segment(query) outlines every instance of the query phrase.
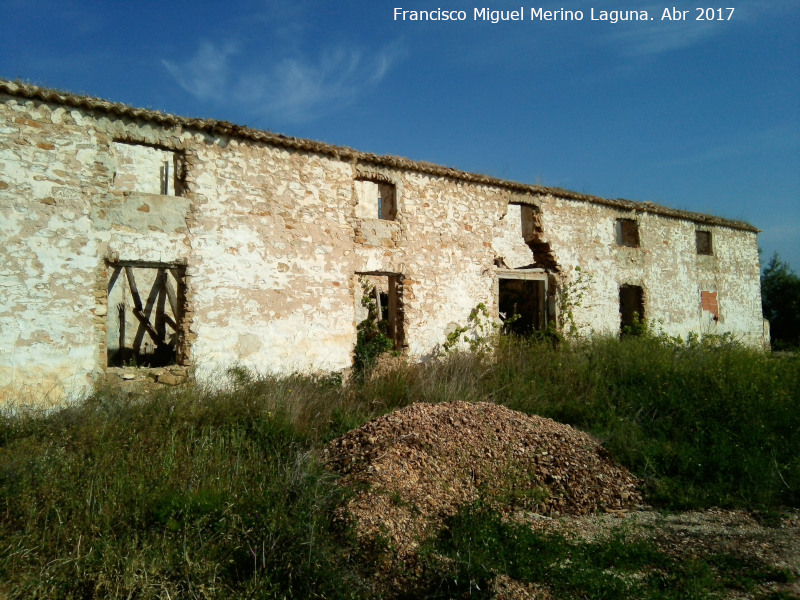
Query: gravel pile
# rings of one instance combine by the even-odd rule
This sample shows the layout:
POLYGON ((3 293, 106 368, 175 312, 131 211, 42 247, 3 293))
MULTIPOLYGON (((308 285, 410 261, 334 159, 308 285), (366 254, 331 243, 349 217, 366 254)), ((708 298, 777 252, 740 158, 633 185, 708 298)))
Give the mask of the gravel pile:
POLYGON ((416 404, 377 419, 334 440, 324 452, 328 467, 344 475, 344 484, 354 484, 358 490, 345 509, 361 540, 387 540, 397 559, 403 560, 413 554, 419 542, 440 531, 446 518, 456 513, 460 507, 480 500, 505 513, 521 511, 549 516, 590 514, 598 511, 623 509, 642 503, 638 480, 624 468, 611 461, 596 439, 569 426, 536 416, 528 416, 495 404, 455 402, 443 404, 416 404))

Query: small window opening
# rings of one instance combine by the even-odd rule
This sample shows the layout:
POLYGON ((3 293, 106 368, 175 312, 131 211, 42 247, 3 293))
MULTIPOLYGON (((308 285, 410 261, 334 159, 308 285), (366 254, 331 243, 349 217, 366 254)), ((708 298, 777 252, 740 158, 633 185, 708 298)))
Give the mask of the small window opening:
POLYGON ((397 215, 396 186, 390 182, 360 179, 356 180, 357 214, 358 218, 375 218, 385 220, 396 220, 397 215))
POLYGON ((395 187, 390 184, 382 183, 378 185, 379 192, 378 199, 378 218, 386 220, 395 220, 397 212, 397 209, 395 199, 395 187))
POLYGON ((696 233, 696 247, 698 255, 713 255, 712 240, 712 235, 710 231, 698 231, 696 233))
POLYGON ((111 265, 112 272, 108 285, 107 342, 107 365, 111 367, 129 366, 150 367, 160 367, 178 364, 182 361, 182 324, 185 293, 185 266, 163 264, 153 265, 138 263, 117 263, 111 265))
POLYGON ((183 196, 184 161, 182 153, 167 149, 144 145, 124 142, 113 142, 113 148, 116 159, 116 169, 114 175, 114 188, 124 191, 174 196, 183 196))
POLYGON ((631 247, 639 247, 640 244, 638 226, 638 222, 633 219, 616 219, 616 238, 618 246, 631 247))
POLYGON ((620 330, 623 335, 639 331, 645 322, 644 301, 643 289, 639 286, 633 285, 621 285, 619 293, 620 315, 620 330))
POLYGON ((545 281, 537 279, 527 279, 505 278, 500 277, 498 284, 498 304, 501 319, 505 322, 505 330, 523 336, 546 329, 547 323, 547 301, 545 285, 545 281))
POLYGON ((402 293, 402 275, 366 274, 360 274, 361 291, 362 297, 358 307, 357 321, 360 329, 370 336, 384 335, 390 339, 395 350, 401 350, 405 344, 403 304, 402 293))
POLYGON ((538 221, 533 207, 526 205, 520 205, 521 229, 521 234, 526 243, 535 242, 540 232, 537 229, 538 221))

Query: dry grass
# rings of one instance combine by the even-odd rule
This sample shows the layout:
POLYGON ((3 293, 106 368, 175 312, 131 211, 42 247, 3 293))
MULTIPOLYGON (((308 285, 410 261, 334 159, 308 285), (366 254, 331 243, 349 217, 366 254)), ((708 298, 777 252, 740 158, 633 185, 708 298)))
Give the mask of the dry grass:
POLYGON ((775 358, 733 346, 669 345, 655 339, 563 344, 556 349, 532 342, 505 342, 493 356, 456 355, 420 366, 401 365, 381 375, 344 385, 335 377, 257 377, 235 370, 213 390, 189 387, 134 398, 103 389, 84 403, 47 414, 6 413, 0 421, 0 596, 16 598, 272 598, 361 598, 370 596, 369 566, 359 562, 352 537, 332 519, 346 498, 317 461, 318 450, 329 440, 377 416, 415 402, 492 401, 525 412, 554 418, 599 435, 614 457, 646 479, 649 502, 668 507, 732 506, 773 511, 800 503, 800 360, 775 358))

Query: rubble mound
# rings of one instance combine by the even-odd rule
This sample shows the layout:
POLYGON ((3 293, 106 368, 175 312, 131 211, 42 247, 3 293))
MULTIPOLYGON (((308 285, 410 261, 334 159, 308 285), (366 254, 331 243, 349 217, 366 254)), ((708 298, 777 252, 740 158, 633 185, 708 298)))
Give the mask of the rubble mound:
POLYGON ((479 501, 504 513, 521 511, 549 516, 568 514, 584 515, 603 510, 621 509, 642 503, 638 480, 624 468, 611 460, 594 437, 549 419, 528 415, 491 403, 454 402, 439 404, 415 404, 376 419, 334 440, 324 452, 326 464, 343 475, 343 482, 357 490, 345 509, 361 540, 384 540, 400 560, 412 555, 420 542, 438 533, 447 517, 454 515, 461 507, 479 501))

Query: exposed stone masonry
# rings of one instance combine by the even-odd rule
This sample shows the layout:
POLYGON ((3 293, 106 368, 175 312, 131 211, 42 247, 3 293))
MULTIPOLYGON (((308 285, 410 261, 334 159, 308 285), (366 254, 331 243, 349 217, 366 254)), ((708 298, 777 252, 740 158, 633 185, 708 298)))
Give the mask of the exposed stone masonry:
POLYGON ((108 336, 119 328, 117 306, 107 306, 114 264, 166 269, 180 265, 184 293, 173 338, 171 298, 149 284, 140 291, 141 309, 129 305, 126 334, 120 337, 126 353, 141 356, 149 347, 177 343, 175 366, 203 378, 214 377, 231 364, 262 372, 337 371, 350 368, 356 336, 360 273, 400 278, 404 353, 418 360, 435 354, 449 332, 466 323, 471 310, 482 302, 497 316, 500 278, 523 278, 547 283, 546 319, 555 319, 557 289, 576 278, 575 266, 592 275, 591 285, 574 314, 582 332, 617 332, 620 326, 619 290, 623 284, 642 287, 645 317, 660 320, 668 334, 731 332, 751 344, 764 343, 765 334, 761 317, 756 229, 745 223, 623 200, 608 200, 556 189, 521 184, 396 157, 380 156, 212 121, 193 120, 0 80, 0 346, 0 399, 54 402, 84 393, 108 373, 108 336), (619 247, 615 233, 616 219, 636 220, 640 247, 619 247), (697 228, 709 233, 711 254, 697 253, 697 228), (704 309, 700 293, 716 294, 716 314, 704 309), (168 338, 151 340, 161 330, 168 324, 168 338))

